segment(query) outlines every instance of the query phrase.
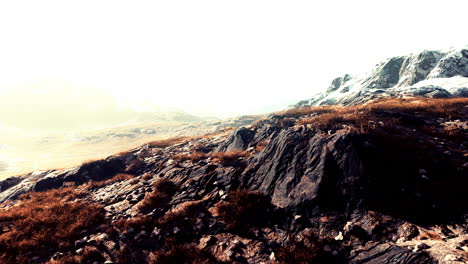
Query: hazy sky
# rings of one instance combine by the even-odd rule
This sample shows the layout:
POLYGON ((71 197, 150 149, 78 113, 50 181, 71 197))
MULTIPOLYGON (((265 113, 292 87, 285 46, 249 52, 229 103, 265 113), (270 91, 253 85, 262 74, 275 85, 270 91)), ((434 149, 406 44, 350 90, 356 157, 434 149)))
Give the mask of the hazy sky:
POLYGON ((437 49, 468 44, 467 17, 468 1, 416 1, 412 0, 384 1, 254 1, 198 1, 95 1, 37 1, 1 1, 0 6, 0 95, 11 94, 13 89, 18 101, 22 94, 39 94, 47 83, 66 83, 63 89, 101 89, 113 95, 121 105, 146 110, 151 104, 179 108, 197 114, 224 115, 266 111, 307 98, 320 89, 325 89, 333 78, 344 73, 366 70, 387 57, 427 49, 437 49))

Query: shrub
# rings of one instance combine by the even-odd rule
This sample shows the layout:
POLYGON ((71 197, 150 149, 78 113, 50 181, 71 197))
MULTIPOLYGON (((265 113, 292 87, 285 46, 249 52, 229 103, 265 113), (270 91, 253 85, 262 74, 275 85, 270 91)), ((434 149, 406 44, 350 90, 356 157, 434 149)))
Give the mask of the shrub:
POLYGON ((228 193, 226 200, 217 204, 217 210, 221 219, 227 226, 230 229, 242 232, 246 232, 252 227, 258 227, 267 223, 270 219, 272 206, 270 201, 266 196, 259 192, 244 190, 235 190, 228 193))
POLYGON ((33 256, 38 256, 47 257, 51 250, 64 250, 72 248, 72 243, 78 238, 81 231, 101 224, 104 220, 104 213, 103 208, 99 205, 88 202, 74 200, 83 196, 83 192, 78 192, 70 188, 66 188, 38 193, 29 193, 22 196, 19 204, 6 210, 0 211, 0 224, 10 230, 0 234, 0 248, 2 248, 0 259, 2 263, 30 263, 25 259, 19 261, 17 257, 23 256, 27 253, 31 252, 33 256))
POLYGON ((177 189, 177 185, 171 181, 167 179, 158 179, 154 184, 153 188, 154 188, 153 192, 149 193, 145 197, 140 203, 138 207, 141 211, 145 211, 152 210, 157 208, 166 209, 172 197, 175 193, 177 189))

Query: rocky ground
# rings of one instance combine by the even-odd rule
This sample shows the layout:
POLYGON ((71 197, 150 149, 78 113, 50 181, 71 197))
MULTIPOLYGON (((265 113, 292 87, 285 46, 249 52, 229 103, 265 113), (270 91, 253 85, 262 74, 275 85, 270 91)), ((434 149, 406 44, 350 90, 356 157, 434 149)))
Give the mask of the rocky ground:
POLYGON ((133 150, 70 169, 39 172, 6 179, 0 182, 0 259, 4 263, 466 263, 468 259, 468 205, 465 193, 468 187, 467 134, 468 101, 464 99, 444 100, 412 100, 375 101, 361 107, 341 107, 295 109, 272 115, 249 126, 233 130, 222 130, 203 136, 153 142, 133 150), (63 220, 65 232, 53 216, 74 215, 63 220), (30 233, 22 226, 34 228, 30 233))

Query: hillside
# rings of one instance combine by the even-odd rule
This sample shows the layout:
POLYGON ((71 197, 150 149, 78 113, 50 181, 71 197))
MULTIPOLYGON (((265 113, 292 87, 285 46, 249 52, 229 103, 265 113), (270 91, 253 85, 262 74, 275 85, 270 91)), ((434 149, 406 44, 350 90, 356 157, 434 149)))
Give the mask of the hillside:
MULTIPOLYGON (((199 135, 214 132, 229 127, 237 127, 249 124, 262 117, 261 115, 252 115, 220 120, 183 122, 179 120, 168 120, 155 123, 142 120, 131 125, 111 126, 105 129, 69 130, 65 131, 59 130, 49 134, 37 134, 28 130, 15 129, 9 132, 1 127, 0 137, 2 141, 0 145, 0 180, 13 175, 23 174, 31 171, 70 167, 78 165, 86 161, 100 159, 116 153, 140 146, 150 141, 171 137, 178 137, 199 135)), ((159 116, 155 112, 153 116, 159 116)))
POLYGON ((468 114, 468 99, 460 98, 444 99, 406 98, 402 99, 381 99, 354 106, 328 106, 296 108, 274 114, 251 125, 231 131, 223 130, 202 136, 155 141, 129 151, 73 168, 32 173, 0 181, 0 259, 2 263, 466 263, 468 259, 468 204, 466 199, 468 160, 467 152, 468 114))

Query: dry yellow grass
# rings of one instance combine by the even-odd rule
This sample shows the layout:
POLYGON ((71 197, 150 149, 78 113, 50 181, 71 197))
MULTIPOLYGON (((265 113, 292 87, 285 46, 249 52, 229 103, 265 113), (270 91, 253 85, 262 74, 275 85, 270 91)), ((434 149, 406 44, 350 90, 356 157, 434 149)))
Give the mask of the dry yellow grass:
POLYGON ((332 106, 310 107, 305 107, 299 110, 293 109, 283 112, 283 115, 289 117, 294 116, 298 117, 306 115, 315 115, 315 116, 303 118, 296 122, 299 124, 309 124, 320 129, 327 129, 340 128, 343 124, 352 125, 362 130, 366 129, 368 121, 374 117, 377 112, 386 111, 396 111, 406 113, 410 113, 421 112, 435 116, 445 118, 450 120, 459 117, 460 113, 460 108, 468 105, 468 98, 433 99, 425 98, 409 98, 407 99, 384 99, 371 102, 363 105, 351 106, 332 106))
POLYGON ((326 106, 308 107, 294 108, 276 113, 278 116, 289 117, 299 117, 311 114, 316 114, 333 113, 343 111, 349 112, 349 110, 362 110, 367 108, 369 110, 391 110, 391 109, 403 111, 418 111, 424 110, 431 111, 435 113, 448 113, 446 107, 468 103, 468 98, 451 98, 443 99, 421 98, 407 98, 405 99, 381 99, 369 102, 365 104, 353 106, 344 106, 336 105, 326 106))

